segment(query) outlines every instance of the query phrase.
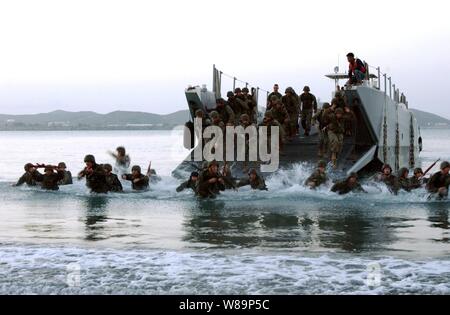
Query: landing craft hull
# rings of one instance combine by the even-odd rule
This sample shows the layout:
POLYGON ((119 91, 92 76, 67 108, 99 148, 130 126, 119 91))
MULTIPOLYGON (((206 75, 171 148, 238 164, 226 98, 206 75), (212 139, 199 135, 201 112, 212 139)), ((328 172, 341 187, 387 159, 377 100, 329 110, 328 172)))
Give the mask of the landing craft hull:
MULTIPOLYGON (((344 91, 347 101, 357 117, 356 134, 355 138, 351 137, 345 138, 343 149, 338 160, 338 169, 336 173, 340 176, 354 172, 369 174, 379 171, 382 164, 389 163, 395 171, 402 167, 414 168, 420 166, 419 155, 421 148, 421 140, 419 127, 413 113, 409 111, 406 105, 395 101, 384 92, 368 84, 358 86, 354 86, 344 91), (360 105, 352 106, 354 97, 360 99, 360 105)), ((318 153, 319 138, 317 130, 314 126, 309 137, 299 136, 284 145, 283 155, 279 156, 279 168, 288 168, 297 163, 308 163, 315 164, 319 160, 318 153)), ((192 120, 197 109, 202 109, 210 112, 215 106, 215 93, 208 91, 204 88, 197 87, 186 90, 186 96, 192 120)), ((195 148, 178 167, 174 170, 173 175, 177 177, 184 177, 188 173, 201 168, 202 162, 195 160, 194 155, 195 148)), ((243 162, 231 162, 233 176, 242 177, 243 162)))

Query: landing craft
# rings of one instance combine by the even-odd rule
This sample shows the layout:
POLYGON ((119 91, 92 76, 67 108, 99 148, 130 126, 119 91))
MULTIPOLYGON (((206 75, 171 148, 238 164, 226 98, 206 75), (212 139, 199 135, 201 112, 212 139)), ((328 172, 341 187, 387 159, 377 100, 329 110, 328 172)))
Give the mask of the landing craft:
MULTIPOLYGON (((337 162, 338 168, 338 173, 347 174, 353 172, 369 174, 379 171, 381 166, 386 163, 390 164, 396 172, 401 167, 413 168, 420 166, 419 155, 422 149, 422 140, 419 127, 413 112, 409 110, 408 103, 404 94, 399 91, 386 74, 382 74, 379 68, 369 67, 366 62, 367 76, 361 85, 346 86, 341 92, 345 96, 347 105, 354 111, 356 118, 356 137, 345 138, 343 149, 337 162), (375 69, 377 75, 369 73, 369 69, 375 69), (355 105, 353 101, 357 97, 360 101, 355 105)), ((280 168, 287 168, 293 164, 307 162, 315 165, 318 160, 318 148, 319 138, 317 130, 314 126, 309 137, 297 136, 290 142, 285 143, 283 153, 279 158, 280 168)), ((214 65, 213 72, 213 91, 207 90, 206 85, 186 88, 185 93, 190 113, 191 122, 187 122, 187 126, 192 126, 196 109, 201 109, 205 112, 213 111, 216 105, 215 99, 222 95, 221 87, 222 73, 214 65)), ((174 170, 173 175, 180 176, 182 172, 189 172, 201 167, 202 162, 194 160, 193 149, 185 160, 174 170)), ((348 75, 340 73, 337 66, 334 73, 325 76, 335 81, 335 89, 330 96, 334 97, 340 80, 348 80, 348 75)), ((190 128, 185 128, 185 148, 194 149, 193 132, 188 132, 190 128)), ((242 176, 243 162, 233 162, 231 167, 233 175, 242 176)), ((258 104, 260 88, 254 88, 251 93, 258 104)), ((262 119, 262 114, 258 111, 258 124, 262 119)), ((233 78, 233 88, 237 79, 233 78)))

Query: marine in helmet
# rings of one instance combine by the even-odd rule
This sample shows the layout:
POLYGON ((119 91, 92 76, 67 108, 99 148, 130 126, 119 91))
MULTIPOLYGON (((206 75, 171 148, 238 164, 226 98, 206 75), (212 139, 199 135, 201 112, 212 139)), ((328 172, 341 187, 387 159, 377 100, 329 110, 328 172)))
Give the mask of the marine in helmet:
POLYGON ((441 199, 446 199, 448 196, 448 191, 450 183, 450 163, 447 161, 443 161, 440 166, 440 171, 432 175, 427 185, 427 190, 431 193, 430 198, 441 199))
POLYGON ((117 175, 112 173, 113 170, 111 165, 109 164, 104 164, 103 166, 105 170, 106 182, 107 182, 109 191, 114 192, 122 192, 123 188, 121 183, 117 175))
POLYGON ((324 160, 320 160, 317 165, 317 166, 316 170, 312 173, 305 182, 305 186, 307 186, 311 188, 311 189, 315 189, 320 186, 324 184, 328 181, 328 178, 326 172, 326 168, 327 164, 324 160))
POLYGON ((312 93, 311 95, 309 86, 304 86, 303 92, 300 96, 301 120, 301 124, 306 136, 309 136, 311 128, 311 121, 313 116, 317 111, 317 101, 315 96, 312 93))
POLYGON ((251 120, 252 121, 256 121, 256 115, 257 105, 256 101, 253 96, 254 95, 249 94, 250 91, 249 90, 246 86, 242 89, 242 93, 246 101, 247 107, 248 108, 244 113, 248 114, 251 120))
POLYGON ((34 173, 39 173, 36 166, 31 163, 26 163, 24 166, 25 173, 24 173, 14 185, 15 186, 20 186, 24 184, 27 184, 27 186, 35 186, 37 185, 35 180, 33 176, 34 173))
POLYGON ((362 187, 358 181, 358 178, 357 173, 352 173, 343 181, 338 182, 332 186, 331 191, 337 193, 341 195, 347 194, 351 192, 355 192, 366 193, 366 192, 362 187))
POLYGON ((332 112, 331 112, 326 116, 325 121, 326 127, 322 130, 327 132, 329 150, 331 153, 331 159, 334 169, 338 168, 337 167, 337 160, 341 151, 343 146, 344 134, 344 129, 343 110, 339 108, 332 112))
POLYGON ((176 189, 177 192, 181 192, 185 190, 186 189, 190 189, 196 194, 198 182, 199 174, 199 173, 195 171, 191 173, 189 179, 178 186, 176 189))
POLYGON ((299 107, 299 98, 292 87, 288 87, 285 91, 285 95, 283 96, 281 100, 287 111, 290 119, 289 127, 287 131, 289 139, 292 139, 297 133, 298 129, 299 107))
POLYGON ((267 191, 268 189, 266 185, 263 177, 259 175, 255 169, 251 169, 248 173, 248 177, 244 178, 243 178, 238 182, 237 187, 240 187, 249 186, 254 190, 263 190, 267 191))
POLYGON ((412 175, 409 180, 410 182, 410 188, 413 189, 419 189, 423 187, 428 183, 429 178, 424 178, 424 173, 422 169, 423 168, 415 168, 413 173, 413 177, 412 175))
POLYGON ((108 193, 108 186, 106 180, 105 171, 102 165, 97 164, 94 156, 89 154, 85 156, 84 161, 86 166, 78 175, 79 180, 84 177, 86 178, 86 187, 90 188, 91 192, 100 193, 108 193))
POLYGON ((325 130, 326 125, 326 121, 325 117, 330 114, 330 107, 331 107, 329 103, 324 103, 321 109, 314 115, 312 120, 314 124, 316 121, 318 124, 319 144, 318 155, 321 159, 327 153, 328 149, 328 138, 327 133, 325 130))
POLYGON ((221 118, 220 114, 216 111, 211 111, 209 115, 211 118, 211 125, 214 126, 220 127, 224 132, 225 129, 225 125, 221 118))
POLYGON ((219 166, 217 161, 210 161, 208 165, 207 169, 203 170, 200 175, 198 181, 198 186, 197 191, 198 195, 202 198, 215 198, 221 191, 225 190, 224 181, 223 177, 219 172, 219 166))
POLYGON ((59 168, 56 166, 49 165, 45 165, 44 168, 44 174, 33 173, 33 176, 36 182, 40 182, 41 183, 41 187, 46 190, 59 190, 58 182, 64 178, 64 173, 62 170, 54 171, 59 168))
POLYGON ((216 106, 215 111, 219 113, 220 117, 224 124, 231 126, 235 125, 235 114, 231 107, 227 104, 223 98, 218 98, 216 101, 216 106))
POLYGON ((141 167, 137 165, 132 166, 132 170, 131 174, 124 174, 122 177, 124 180, 131 181, 132 187, 133 190, 140 191, 147 190, 149 187, 149 176, 141 174, 141 167))
POLYGON ((408 177, 409 176, 409 172, 408 168, 404 167, 402 168, 400 168, 398 172, 398 180, 397 178, 398 184, 398 189, 402 189, 408 192, 412 191, 411 190, 411 185, 410 181, 408 177))
POLYGON ((389 189, 392 193, 396 194, 398 191, 398 182, 397 177, 392 174, 392 167, 388 164, 384 164, 381 169, 381 173, 376 176, 376 181, 381 182, 383 182, 389 189))
POLYGON ((58 170, 61 170, 64 174, 64 175, 63 179, 58 182, 58 185, 69 185, 73 184, 73 180, 72 175, 70 171, 67 171, 67 167, 65 163, 66 162, 60 162, 58 165, 58 170))
POLYGON ((115 171, 119 173, 126 173, 128 170, 131 162, 130 158, 128 154, 126 154, 126 150, 124 146, 120 146, 116 148, 116 152, 115 153, 110 151, 108 152, 115 160, 115 171))
POLYGON ((276 120, 275 121, 274 116, 272 110, 269 110, 265 112, 263 120, 259 125, 260 127, 263 126, 268 127, 267 130, 267 144, 271 143, 272 129, 272 127, 276 127, 278 128, 279 136, 279 148, 281 152, 283 149, 283 143, 285 138, 284 129, 280 123, 276 120))

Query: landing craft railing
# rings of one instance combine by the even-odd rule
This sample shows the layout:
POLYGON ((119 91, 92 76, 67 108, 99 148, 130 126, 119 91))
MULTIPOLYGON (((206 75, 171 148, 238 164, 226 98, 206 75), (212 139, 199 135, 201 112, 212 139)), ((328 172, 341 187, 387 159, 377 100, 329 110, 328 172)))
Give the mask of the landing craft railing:
MULTIPOLYGON (((377 79, 377 83, 376 88, 381 91, 381 78, 383 75, 384 81, 384 91, 387 96, 389 90, 389 97, 397 103, 403 103, 408 109, 408 103, 405 95, 397 88, 395 84, 392 83, 392 79, 391 77, 387 77, 387 73, 382 73, 380 67, 373 67, 368 65, 367 64, 368 68, 376 70, 378 74, 377 79), (387 81, 389 81, 389 85, 388 86, 387 81)), ((366 76, 366 80, 369 80, 368 76, 366 76)))
POLYGON ((264 105, 266 105, 266 101, 270 93, 269 91, 261 88, 257 86, 251 84, 247 81, 241 80, 234 76, 229 75, 218 69, 213 64, 213 91, 217 97, 215 98, 220 98, 222 94, 222 77, 226 77, 232 80, 232 93, 237 88, 236 83, 241 82, 245 87, 250 89, 252 97, 256 100, 256 105, 257 114, 258 116, 259 110, 259 105, 260 91, 265 92, 266 94, 264 105))

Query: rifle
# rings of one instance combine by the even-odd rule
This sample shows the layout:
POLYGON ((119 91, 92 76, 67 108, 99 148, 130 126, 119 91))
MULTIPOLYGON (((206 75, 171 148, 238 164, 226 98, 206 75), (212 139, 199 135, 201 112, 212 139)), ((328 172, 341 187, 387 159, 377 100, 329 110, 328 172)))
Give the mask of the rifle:
POLYGON ((425 171, 421 177, 422 179, 436 164, 436 163, 440 161, 440 159, 437 160, 425 171))
POLYGON ((147 175, 150 179, 151 173, 151 163, 152 163, 150 160, 149 165, 147 171, 147 175))

